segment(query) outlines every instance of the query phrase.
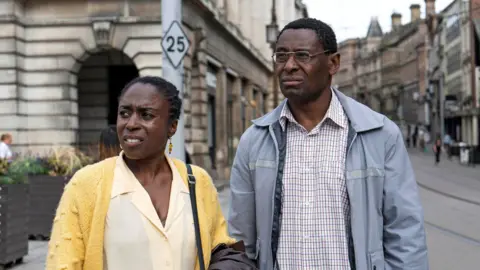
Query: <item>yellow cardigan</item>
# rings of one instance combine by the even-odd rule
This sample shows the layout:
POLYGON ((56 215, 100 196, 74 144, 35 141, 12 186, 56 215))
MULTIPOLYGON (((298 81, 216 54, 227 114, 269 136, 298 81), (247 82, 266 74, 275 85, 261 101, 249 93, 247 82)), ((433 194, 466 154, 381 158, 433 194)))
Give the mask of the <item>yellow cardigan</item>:
MULTIPOLYGON (((110 197, 113 181, 113 174, 117 156, 86 167, 77 172, 66 186, 57 210, 53 226, 46 263, 46 270, 71 270, 75 269, 84 270, 103 270, 104 263, 103 252, 104 231, 106 215, 109 207, 110 197)), ((210 177, 206 171, 196 166, 191 166, 197 181, 196 186, 197 204, 201 235, 202 245, 204 253, 204 259, 207 269, 210 262, 211 250, 221 243, 231 244, 236 241, 227 235, 226 223, 219 204, 216 190, 210 177)), ((183 162, 173 159, 174 163, 185 182, 188 186, 186 167, 183 162)), ((194 269, 199 269, 198 259, 194 269)))

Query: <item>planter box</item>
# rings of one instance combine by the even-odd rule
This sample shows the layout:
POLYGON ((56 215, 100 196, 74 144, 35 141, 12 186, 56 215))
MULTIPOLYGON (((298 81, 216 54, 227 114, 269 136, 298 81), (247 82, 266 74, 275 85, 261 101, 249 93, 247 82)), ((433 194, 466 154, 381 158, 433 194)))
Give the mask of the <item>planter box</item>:
POLYGON ((30 201, 28 213, 29 217, 28 237, 39 240, 47 240, 50 236, 51 230, 57 207, 63 192, 65 186, 71 177, 42 175, 37 175, 33 176, 29 176, 30 194, 30 201))
POLYGON ((21 261, 24 256, 28 254, 28 197, 28 184, 9 184, 7 185, 0 185, 0 269, 2 269, 4 265, 21 261))

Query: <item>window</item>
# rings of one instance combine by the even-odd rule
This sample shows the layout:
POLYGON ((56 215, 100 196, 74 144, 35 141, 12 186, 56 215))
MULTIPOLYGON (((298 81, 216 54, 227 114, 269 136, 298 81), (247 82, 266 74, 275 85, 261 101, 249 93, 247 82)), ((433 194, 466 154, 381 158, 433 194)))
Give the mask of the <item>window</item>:
POLYGON ((266 114, 268 109, 267 110, 268 100, 268 95, 267 93, 263 93, 262 96, 262 114, 266 114))
POLYGON ((461 32, 460 26, 460 22, 458 18, 458 16, 452 16, 447 20, 446 27, 447 25, 446 32, 446 42, 449 43, 451 42, 460 36, 461 32))
POLYGON ((256 118, 257 116, 257 107, 258 95, 258 91, 257 89, 253 89, 253 92, 252 99, 254 103, 252 107, 253 107, 253 117, 256 118))
POLYGON ((463 88, 462 81, 462 77, 460 76, 456 76, 456 77, 446 82, 446 89, 448 94, 453 95, 457 95, 462 92, 462 86, 463 88))
POLYGON ((229 165, 232 165, 234 156, 233 137, 233 101, 234 99, 233 94, 233 90, 235 78, 233 76, 227 75, 227 131, 227 135, 228 153, 228 157, 229 165))
POLYGON ((461 68, 461 45, 459 44, 450 49, 448 52, 447 59, 447 72, 450 74, 455 72, 461 68))

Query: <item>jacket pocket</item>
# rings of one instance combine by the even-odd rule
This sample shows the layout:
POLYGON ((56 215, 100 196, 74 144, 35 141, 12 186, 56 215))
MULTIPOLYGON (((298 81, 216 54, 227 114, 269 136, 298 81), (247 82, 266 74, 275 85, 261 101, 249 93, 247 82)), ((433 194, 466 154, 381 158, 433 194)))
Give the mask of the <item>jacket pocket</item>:
POLYGON ((378 250, 380 251, 371 252, 369 255, 370 264, 370 268, 368 269, 375 270, 384 270, 385 268, 385 264, 383 250, 378 250))

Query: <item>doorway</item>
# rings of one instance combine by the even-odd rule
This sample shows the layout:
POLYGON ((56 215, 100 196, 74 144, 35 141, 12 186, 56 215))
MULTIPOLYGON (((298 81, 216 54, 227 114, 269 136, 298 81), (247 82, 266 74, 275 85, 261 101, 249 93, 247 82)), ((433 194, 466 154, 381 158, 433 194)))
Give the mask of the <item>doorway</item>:
POLYGON ((216 97, 217 71, 215 67, 208 65, 207 68, 206 79, 208 96, 207 111, 207 125, 208 123, 207 132, 207 141, 209 150, 209 154, 211 163, 211 168, 215 170, 216 168, 216 101, 216 97))
POLYGON ((79 120, 78 145, 82 150, 92 150, 92 148, 96 148, 101 130, 112 124, 116 124, 116 120, 118 105, 118 97, 124 86, 133 79, 139 76, 138 70, 131 59, 120 51, 116 50, 107 50, 92 55, 83 63, 78 75, 78 116, 79 120))
POLYGON ((116 124, 118 108, 118 101, 120 94, 123 89, 128 83, 139 75, 137 68, 133 65, 117 65, 113 66, 108 66, 108 85, 109 97, 108 120, 108 125, 112 125, 116 124))

